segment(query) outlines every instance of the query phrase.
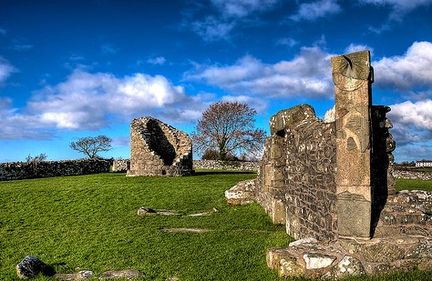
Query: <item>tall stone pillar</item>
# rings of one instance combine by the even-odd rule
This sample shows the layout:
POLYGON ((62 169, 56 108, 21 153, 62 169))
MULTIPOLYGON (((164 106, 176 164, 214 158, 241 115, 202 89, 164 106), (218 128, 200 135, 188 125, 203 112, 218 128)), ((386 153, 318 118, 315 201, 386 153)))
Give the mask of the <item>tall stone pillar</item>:
POLYGON ((371 86, 373 74, 370 62, 370 51, 363 51, 331 58, 332 72, 335 89, 336 104, 335 108, 336 118, 336 157, 337 171, 336 175, 337 197, 337 209, 338 231, 339 236, 370 238, 371 232, 371 211, 372 207, 371 184, 371 86))

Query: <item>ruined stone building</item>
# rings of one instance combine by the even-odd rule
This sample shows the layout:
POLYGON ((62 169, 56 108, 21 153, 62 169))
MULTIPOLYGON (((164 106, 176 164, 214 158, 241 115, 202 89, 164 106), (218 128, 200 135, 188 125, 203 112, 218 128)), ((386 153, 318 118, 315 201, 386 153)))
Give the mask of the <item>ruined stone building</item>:
POLYGON ((392 125, 385 115, 391 109, 386 106, 372 106, 371 98, 374 73, 370 63, 370 55, 368 50, 332 58, 332 74, 335 87, 335 120, 323 121, 316 117, 313 107, 302 105, 278 112, 270 121, 271 136, 267 140, 257 179, 241 182, 226 192, 227 201, 235 205, 255 201, 265 209, 274 223, 285 224, 287 233, 297 239, 307 239, 308 243, 298 243, 286 249, 273 249, 268 251, 267 258, 268 265, 276 270, 283 276, 338 276, 350 272, 354 274, 383 272, 393 269, 404 269, 407 264, 412 268, 432 269, 431 213, 432 195, 424 192, 396 195, 392 173, 393 152, 395 143, 389 131, 392 125))
POLYGON ((192 164, 192 143, 187 134, 176 129, 171 126, 151 117, 143 117, 132 120, 131 124, 131 153, 130 166, 126 176, 179 176, 190 175, 193 173, 192 164))

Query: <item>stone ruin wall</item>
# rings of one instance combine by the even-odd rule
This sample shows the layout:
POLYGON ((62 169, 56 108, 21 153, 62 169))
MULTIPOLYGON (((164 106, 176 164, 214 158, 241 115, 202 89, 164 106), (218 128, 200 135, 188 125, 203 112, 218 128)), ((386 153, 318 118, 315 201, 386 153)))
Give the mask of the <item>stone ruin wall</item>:
POLYGON ((259 162, 243 161, 233 161, 211 160, 195 160, 194 159, 193 164, 194 169, 198 169, 221 170, 227 170, 244 171, 248 171, 255 172, 258 170, 259 166, 259 162))
POLYGON ((266 263, 284 277, 318 277, 335 278, 363 274, 375 274, 398 270, 432 270, 432 193, 424 191, 396 192, 394 184, 393 154, 395 143, 389 130, 393 126, 386 116, 389 106, 371 106, 371 85, 373 81, 373 70, 370 64, 370 55, 367 51, 332 57, 333 81, 335 85, 336 104, 334 110, 335 122, 325 123, 316 118, 311 107, 304 105, 282 111, 272 117, 270 124, 271 135, 267 140, 257 179, 239 183, 224 193, 229 204, 245 204, 255 201, 262 205, 275 223, 285 223, 288 234, 299 240, 282 249, 268 249, 266 263))
POLYGON ((417 171, 413 169, 399 169, 395 167, 395 168, 393 172, 393 176, 398 179, 411 179, 428 180, 432 180, 432 172, 421 171, 417 171))
MULTIPOLYGON (((335 240, 340 235, 370 237, 379 221, 380 215, 388 196, 395 194, 392 166, 393 158, 391 153, 396 147, 389 130, 392 126, 386 115, 390 108, 385 106, 371 106, 369 77, 367 70, 360 81, 349 88, 337 88, 335 112, 339 121, 332 120, 324 122, 316 117, 313 108, 308 105, 297 106, 287 110, 282 110, 271 118, 270 123, 271 136, 267 139, 258 177, 255 183, 254 197, 270 215, 274 223, 285 224, 287 233, 297 239, 313 237, 319 240, 335 240), (352 216, 361 212, 357 219, 352 216)), ((364 53, 360 59, 356 53, 353 59, 369 61, 369 55, 364 53)), ((337 78, 334 83, 345 82, 344 78, 337 78)), ((344 61, 335 63, 344 65, 344 61)), ((367 64, 363 67, 369 68, 367 64)))
MULTIPOLYGON (((211 160, 193 160, 193 169, 218 170, 227 170, 240 171, 257 172, 259 167, 259 162, 243 161, 233 161, 211 160)), ((119 160, 113 160, 112 172, 127 172, 130 166, 130 159, 121 159, 119 160)))
POLYGON ((141 117, 133 120, 131 124, 131 154, 130 167, 127 173, 128 176, 175 176, 190 175, 193 173, 192 166, 192 143, 187 134, 176 129, 171 126, 151 117, 141 117))
POLYGON ((110 171, 111 161, 86 159, 87 160, 76 160, 54 161, 28 162, 18 162, 0 163, 0 180, 13 180, 39 178, 61 176, 71 176, 88 174, 99 173, 106 173, 110 171))
POLYGON ((262 159, 258 177, 256 181, 256 199, 266 210, 270 215, 274 223, 286 224, 287 233, 297 239, 308 237, 314 237, 324 240, 334 239, 337 227, 335 204, 336 199, 335 170, 335 124, 323 122, 316 117, 313 108, 308 105, 303 105, 279 112, 270 119, 271 136, 266 141, 264 155, 262 159))
MULTIPOLYGON (((336 124, 334 120, 325 122, 317 118, 312 107, 308 105, 300 105, 287 110, 282 110, 271 118, 270 123, 271 136, 266 140, 264 152, 253 188, 249 187, 253 199, 262 205, 274 223, 285 224, 287 233, 297 239, 313 237, 319 240, 335 240, 338 236, 336 174, 336 124)), ((381 106, 371 106, 371 144, 375 152, 372 157, 371 183, 374 187, 373 198, 370 212, 375 215, 371 217, 371 226, 373 230, 378 223, 380 213, 383 208, 388 196, 395 193, 391 164, 393 160, 391 153, 395 146, 389 130, 391 122, 385 117, 390 108, 381 106)))
POLYGON ((127 171, 130 167, 130 160, 128 159, 116 159, 118 160, 113 160, 112 168, 112 172, 127 172, 127 171))

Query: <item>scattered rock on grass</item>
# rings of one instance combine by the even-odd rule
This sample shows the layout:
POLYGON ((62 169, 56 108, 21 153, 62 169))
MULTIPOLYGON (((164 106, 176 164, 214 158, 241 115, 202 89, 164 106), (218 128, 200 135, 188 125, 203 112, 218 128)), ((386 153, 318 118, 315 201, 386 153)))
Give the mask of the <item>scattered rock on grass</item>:
POLYGON ((217 212, 219 211, 215 208, 211 209, 213 210, 203 212, 195 213, 187 215, 187 216, 192 217, 208 216, 212 214, 213 213, 217 212))
POLYGON ((203 212, 199 213, 195 213, 187 215, 187 216, 192 217, 208 216, 212 213, 210 212, 203 212))
POLYGON ((73 281, 86 280, 92 278, 94 274, 92 271, 87 270, 83 270, 76 273, 66 274, 61 274, 59 273, 54 276, 57 279, 63 281, 73 281))
POLYGON ((140 216, 153 216, 157 215, 166 216, 175 216, 180 214, 174 211, 162 209, 158 210, 146 207, 140 207, 137 211, 137 215, 140 216))
POLYGON ((207 229, 197 228, 165 228, 161 230, 169 233, 203 233, 211 231, 212 230, 207 229))
POLYGON ((140 216, 156 215, 158 213, 153 209, 145 207, 140 207, 137 211, 137 215, 140 216))
MULTIPOLYGON (((103 273, 99 275, 99 280, 103 280, 124 279, 131 280, 137 278, 142 277, 144 274, 136 270, 127 269, 127 270, 112 271, 108 271, 103 273)), ((96 277, 92 271, 80 271, 76 273, 66 274, 57 274, 54 276, 57 280, 66 281, 73 281, 86 280, 96 277)))
POLYGON ((19 278, 24 279, 26 279, 35 277, 39 274, 41 274, 45 276, 53 276, 55 273, 54 269, 50 266, 41 261, 39 258, 32 256, 26 256, 21 262, 17 264, 16 268, 16 272, 19 278))
POLYGON ((157 215, 166 216, 179 216, 180 214, 175 211, 170 210, 160 209, 161 210, 157 210, 157 215))
POLYGON ((255 180, 245 180, 247 181, 242 181, 238 183, 233 187, 228 190, 225 191, 225 197, 228 204, 233 205, 241 205, 248 204, 254 202, 254 195, 253 191, 256 189, 255 180))
POLYGON ((154 209, 146 207, 140 207, 137 211, 137 215, 140 216, 180 216, 184 215, 186 216, 193 217, 208 216, 218 211, 216 208, 211 209, 213 210, 201 212, 189 214, 189 215, 182 214, 178 212, 173 210, 161 209, 154 209))
POLYGON ((132 270, 128 269, 129 270, 111 271, 109 271, 105 272, 100 275, 99 279, 104 280, 118 279, 122 278, 125 279, 129 279, 127 280, 138 278, 143 276, 143 273, 140 272, 136 270, 132 270))

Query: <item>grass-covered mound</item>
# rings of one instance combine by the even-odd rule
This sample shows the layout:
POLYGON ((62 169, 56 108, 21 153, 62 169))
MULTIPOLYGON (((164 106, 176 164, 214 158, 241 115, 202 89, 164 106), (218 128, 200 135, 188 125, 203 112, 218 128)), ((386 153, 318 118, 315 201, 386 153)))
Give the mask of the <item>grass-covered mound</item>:
MULTIPOLYGON (((74 272, 84 269, 92 270, 97 274, 108 270, 135 269, 145 273, 145 280, 164 280, 168 277, 175 276, 182 280, 279 280, 276 274, 266 267, 265 254, 267 248, 286 246, 291 238, 285 234, 284 227, 273 225, 261 207, 256 204, 245 206, 228 206, 224 199, 224 191, 239 181, 256 177, 250 173, 208 173, 202 172, 193 177, 159 178, 140 177, 128 178, 123 174, 105 174, 0 182, 0 280, 16 280, 15 266, 25 255, 33 255, 54 266, 58 272, 74 272), (209 216, 194 217, 182 216, 165 216, 139 217, 135 213, 140 206, 173 210, 187 214, 218 209, 209 216), (213 231, 198 234, 188 233, 165 233, 161 228, 205 228, 213 231)), ((372 278, 366 280, 430 280, 431 274, 415 272, 384 277, 372 278)))

